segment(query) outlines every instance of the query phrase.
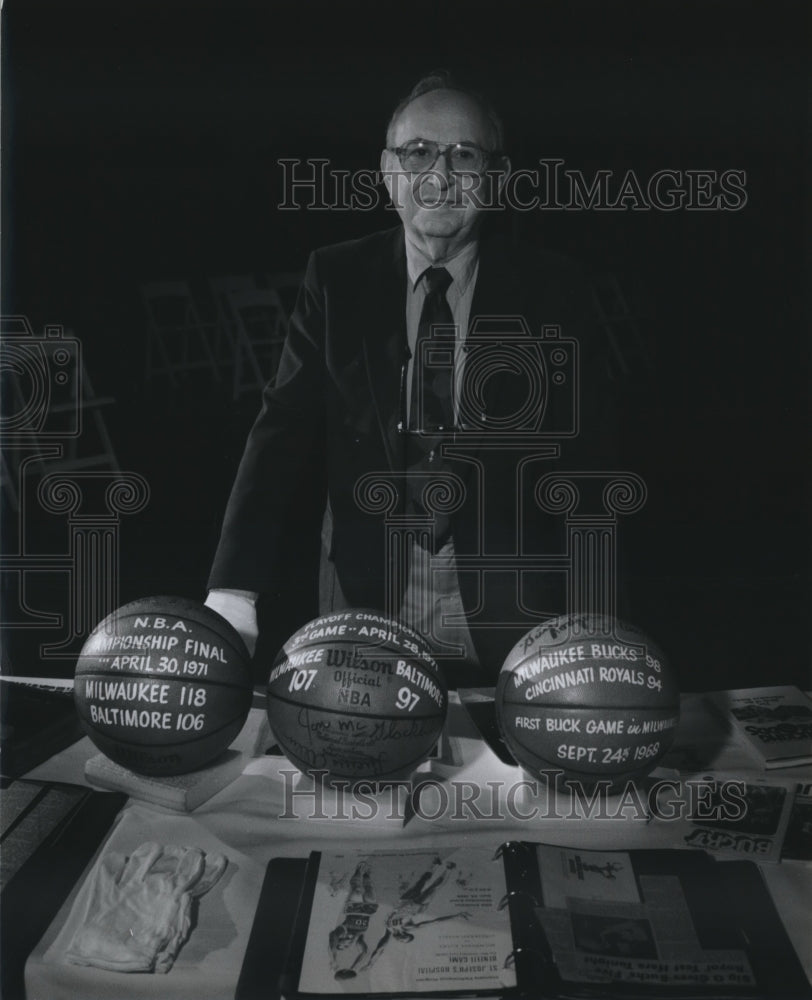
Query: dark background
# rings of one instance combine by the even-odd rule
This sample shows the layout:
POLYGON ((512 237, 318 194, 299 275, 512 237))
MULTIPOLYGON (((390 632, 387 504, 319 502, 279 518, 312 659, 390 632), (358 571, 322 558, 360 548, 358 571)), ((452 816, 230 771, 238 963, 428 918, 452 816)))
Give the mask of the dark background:
MULTIPOLYGON (((122 521, 120 599, 170 592, 202 597, 228 491, 257 403, 257 393, 233 402, 227 389, 191 380, 179 390, 144 380, 145 330, 139 282, 184 277, 201 287, 210 274, 299 270, 311 248, 393 224, 391 212, 281 212, 281 157, 328 157, 337 169, 376 168, 389 111, 423 72, 444 65, 476 80, 504 112, 514 167, 536 167, 539 157, 559 157, 589 177, 598 169, 647 177, 659 169, 745 170, 748 202, 740 211, 525 212, 513 222, 521 232, 575 258, 592 274, 615 273, 629 301, 643 348, 628 329, 623 337, 633 369, 625 385, 622 465, 644 477, 650 495, 643 511, 621 522, 628 614, 669 650, 685 689, 785 682, 810 685, 809 272, 808 5, 679 2, 390 5, 143 3, 123 5, 7 0, 3 9, 3 313, 26 313, 36 332, 46 323, 64 324, 81 340, 95 390, 117 401, 104 410, 121 466, 144 475, 152 491, 147 509, 122 521)), ((38 663, 34 632, 10 629, 5 645, 17 673, 71 672, 70 661, 38 663)), ((33 509, 25 526, 52 545, 59 529, 33 509)), ((42 581, 30 598, 62 611, 60 586, 42 581)))

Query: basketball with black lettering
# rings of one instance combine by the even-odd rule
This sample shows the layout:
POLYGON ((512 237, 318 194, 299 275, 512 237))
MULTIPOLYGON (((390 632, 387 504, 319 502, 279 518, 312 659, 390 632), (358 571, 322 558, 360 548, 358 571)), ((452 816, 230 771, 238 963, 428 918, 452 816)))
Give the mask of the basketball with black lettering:
POLYGON ((676 680, 662 650, 647 635, 632 625, 607 616, 572 614, 547 620, 530 630, 510 651, 500 672, 495 695, 497 720, 501 735, 517 762, 533 775, 556 770, 589 785, 605 779, 614 786, 649 773, 673 743, 679 719, 679 693, 676 680))
POLYGON ((333 778, 376 779, 407 773, 427 757, 436 745, 446 718, 448 698, 446 683, 423 637, 405 625, 374 610, 352 609, 317 618, 299 629, 280 650, 270 672, 267 693, 267 711, 273 735, 287 758, 301 771, 323 771, 333 778))
POLYGON ((251 705, 253 688, 250 660, 245 644, 234 628, 214 610, 188 598, 155 596, 133 601, 112 612, 92 630, 79 655, 75 671, 74 696, 77 711, 90 740, 111 759, 136 773, 157 776, 178 775, 203 768, 224 752, 241 730, 251 705))

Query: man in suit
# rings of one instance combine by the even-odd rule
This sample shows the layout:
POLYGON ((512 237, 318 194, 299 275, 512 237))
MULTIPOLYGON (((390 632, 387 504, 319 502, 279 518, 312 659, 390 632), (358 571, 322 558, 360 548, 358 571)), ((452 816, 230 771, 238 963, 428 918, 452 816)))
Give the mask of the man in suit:
POLYGON ((267 388, 232 490, 209 583, 208 603, 230 620, 253 647, 257 634, 255 603, 259 594, 283 590, 292 571, 315 576, 318 553, 311 542, 322 528, 320 610, 367 606, 398 615, 429 638, 456 683, 493 680, 511 646, 539 617, 564 611, 562 578, 532 557, 561 551, 560 525, 540 511, 534 487, 560 456, 560 438, 574 440, 587 464, 601 459, 607 360, 590 313, 588 291, 576 267, 555 255, 514 247, 505 238, 485 236, 482 226, 510 170, 499 119, 487 103, 443 74, 422 79, 392 115, 381 161, 386 186, 402 223, 397 228, 315 251, 310 259, 275 380, 267 388), (581 431, 572 408, 580 405, 581 431))

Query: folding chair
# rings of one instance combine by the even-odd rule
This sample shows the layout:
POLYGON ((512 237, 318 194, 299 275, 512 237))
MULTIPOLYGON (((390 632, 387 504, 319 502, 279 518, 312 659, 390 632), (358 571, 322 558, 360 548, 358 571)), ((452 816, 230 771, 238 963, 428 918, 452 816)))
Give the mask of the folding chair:
POLYGON ((233 292, 256 290, 257 286, 253 274, 229 274, 210 277, 208 283, 215 310, 218 333, 215 351, 218 362, 234 363, 235 357, 235 348, 237 341, 237 324, 229 296, 233 292))
POLYGON ((121 469, 101 410, 116 402, 113 397, 96 395, 82 357, 81 346, 72 330, 53 325, 46 326, 43 337, 36 337, 25 317, 3 317, 2 324, 8 338, 2 343, 3 365, 3 410, 0 422, 0 443, 5 451, 2 457, 2 484, 12 509, 19 507, 20 476, 51 471, 69 471, 88 468, 106 468, 117 472, 121 469))
POLYGON ((233 397, 236 401, 245 390, 261 389, 275 374, 286 333, 287 319, 279 294, 273 289, 248 289, 229 292, 228 296, 235 323, 235 359, 233 379, 233 397))
POLYGON ((141 284, 141 294, 148 320, 147 365, 146 375, 148 382, 153 376, 167 375, 173 385, 177 384, 177 376, 193 370, 204 370, 209 372, 214 381, 220 382, 220 373, 211 340, 214 331, 202 322, 188 281, 161 281, 141 284))

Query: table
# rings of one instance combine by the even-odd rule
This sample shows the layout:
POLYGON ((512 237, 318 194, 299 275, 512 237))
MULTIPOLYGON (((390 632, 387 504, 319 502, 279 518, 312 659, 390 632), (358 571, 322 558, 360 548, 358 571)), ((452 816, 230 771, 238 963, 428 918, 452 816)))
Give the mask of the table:
MULTIPOLYGON (((532 784, 520 769, 499 759, 484 740, 454 692, 445 736, 437 756, 418 767, 410 786, 389 786, 373 796, 354 798, 346 788, 325 788, 300 775, 282 756, 263 756, 248 760, 239 777, 190 814, 178 814, 146 803, 84 789, 83 762, 94 750, 86 739, 26 775, 25 782, 60 790, 71 786, 81 799, 72 818, 39 853, 10 879, 2 898, 6 924, 15 921, 11 908, 27 913, 25 924, 37 924, 28 911, 34 904, 25 886, 41 882, 50 864, 65 901, 41 941, 31 941, 25 973, 26 1000, 159 997, 200 999, 234 997, 267 865, 275 858, 304 858, 311 850, 368 849, 398 845, 439 847, 462 844, 494 848, 509 839, 538 841, 581 848, 683 847, 693 827, 687 819, 653 818, 649 809, 611 797, 604 815, 577 813, 577 803, 532 784), (129 853, 145 840, 192 845, 226 854, 230 864, 221 888, 202 900, 199 922, 169 976, 124 976, 60 964, 54 960, 67 915, 103 838, 103 849, 129 853)), ((737 774, 757 781, 760 771, 747 751, 725 736, 701 695, 687 695, 682 698, 682 718, 674 747, 649 780, 638 784, 642 805, 657 780, 677 781, 689 773, 737 774)), ((786 860, 762 865, 765 878, 808 976, 812 979, 812 863, 786 860)), ((778 784, 812 780, 810 769, 796 768, 770 775, 778 784)), ((22 979, 11 976, 8 987, 22 989, 22 979)), ((50 905, 59 906, 59 890, 50 905)), ((268 996, 273 997, 271 971, 268 996)))

